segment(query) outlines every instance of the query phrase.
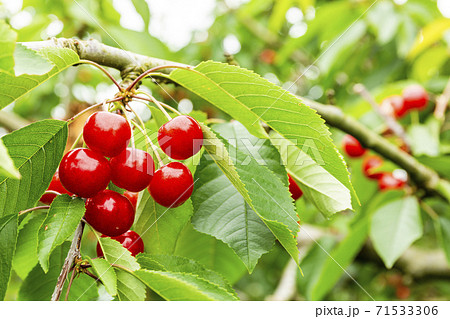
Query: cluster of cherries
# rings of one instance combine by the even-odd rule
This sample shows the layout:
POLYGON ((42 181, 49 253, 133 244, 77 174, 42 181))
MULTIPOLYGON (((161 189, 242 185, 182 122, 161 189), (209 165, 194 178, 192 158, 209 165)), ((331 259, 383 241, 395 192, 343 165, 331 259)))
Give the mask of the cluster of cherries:
MULTIPOLYGON (((152 156, 145 151, 128 147, 132 132, 129 124, 123 116, 107 112, 96 112, 89 117, 83 129, 83 138, 88 148, 78 148, 70 151, 63 157, 58 170, 53 177, 48 190, 86 198, 85 220, 97 231, 118 241, 134 255, 144 251, 143 242, 139 235, 130 229, 134 222, 138 192, 147 188, 156 203, 169 208, 180 206, 191 196, 194 184, 192 174, 186 165, 180 162, 170 162, 156 170, 152 156), (122 194, 107 188, 110 182, 126 191, 122 194)), ((163 152, 174 160, 184 160, 194 155, 201 149, 203 142, 203 133, 197 121, 189 116, 181 115, 172 119, 161 127, 158 132, 158 142, 163 152)), ((48 192, 41 197, 41 202, 50 204, 56 195, 48 192)), ((103 255, 98 244, 97 253, 99 257, 103 255)))
MULTIPOLYGON (((377 171, 383 164, 383 160, 381 157, 374 155, 369 155, 364 158, 362 165, 362 169, 364 174, 367 178, 375 180, 378 182, 378 186, 380 190, 384 190, 401 189, 406 185, 406 180, 395 176, 392 172, 383 172, 377 171)), ((342 146, 347 155, 351 157, 356 158, 360 157, 366 154, 367 150, 363 147, 357 139, 350 135, 345 135, 342 141, 342 146)))
POLYGON ((381 102, 380 106, 384 113, 385 113, 396 118, 401 118, 409 112, 413 110, 422 110, 428 105, 429 97, 427 92, 421 85, 415 84, 407 87, 403 90, 401 95, 392 95, 386 98, 381 102))

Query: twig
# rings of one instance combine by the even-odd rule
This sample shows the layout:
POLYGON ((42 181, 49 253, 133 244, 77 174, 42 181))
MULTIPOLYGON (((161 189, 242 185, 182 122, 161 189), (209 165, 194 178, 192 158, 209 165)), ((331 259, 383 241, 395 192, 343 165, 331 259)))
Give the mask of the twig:
POLYGON ((62 290, 68 274, 76 257, 81 257, 79 250, 85 224, 82 220, 76 229, 72 243, 64 263, 56 284, 51 300, 54 301, 59 301, 62 290))
POLYGON ((353 86, 354 91, 366 100, 372 107, 375 112, 381 117, 382 117, 386 124, 397 136, 401 138, 408 147, 409 148, 410 143, 408 142, 408 138, 403 128, 394 118, 382 111, 382 110, 372 96, 368 91, 363 84, 359 83, 353 86))
POLYGON ((48 209, 51 207, 47 205, 45 206, 39 206, 27 209, 19 212, 18 214, 19 216, 32 211, 40 210, 44 209, 48 209))
POLYGON ((67 301, 69 296, 70 290, 76 274, 76 270, 74 269, 73 268, 72 273, 67 289, 65 297, 65 301, 67 301))
POLYGON ((434 111, 434 115, 438 120, 442 120, 444 118, 446 109, 449 103, 450 99, 450 77, 449 79, 443 92, 443 93, 436 98, 436 106, 434 111))

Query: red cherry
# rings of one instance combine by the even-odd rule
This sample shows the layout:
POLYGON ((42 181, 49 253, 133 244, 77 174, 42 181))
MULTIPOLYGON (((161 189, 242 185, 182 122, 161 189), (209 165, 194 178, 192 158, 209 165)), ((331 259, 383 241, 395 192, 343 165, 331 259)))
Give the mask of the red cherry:
POLYGON ((111 171, 109 163, 103 156, 93 150, 82 148, 78 148, 67 153, 63 158, 60 164, 59 170, 59 174, 62 185, 70 192, 85 198, 91 197, 107 187, 110 181, 111 171))
MULTIPOLYGON (((61 183, 58 170, 57 170, 53 176, 49 186, 47 190, 54 191, 55 191, 61 194, 67 194, 71 196, 74 195, 65 189, 61 183)), ((41 202, 48 205, 52 203, 52 202, 56 196, 56 194, 52 194, 51 193, 47 194, 44 194, 40 199, 41 202)))
POLYGON ((119 115, 107 112, 96 112, 88 118, 83 129, 83 138, 88 147, 93 150, 98 152, 107 157, 111 157, 119 155, 127 146, 131 137, 131 129, 125 118, 119 115))
POLYGON ((381 104, 381 107, 387 109, 385 110, 390 110, 389 115, 399 118, 403 117, 408 111, 404 104, 404 100, 402 96, 398 95, 393 95, 384 99, 381 104))
POLYGON ((138 149, 128 148, 117 156, 110 159, 111 171, 111 179, 114 184, 119 187, 134 192, 138 192, 144 189, 149 185, 154 173, 154 163, 151 155, 144 151, 138 149))
POLYGON ((123 197, 124 196, 129 199, 129 200, 132 204, 136 211, 137 206, 137 202, 139 194, 134 192, 126 191, 123 193, 123 197))
POLYGON ((407 87, 403 90, 402 94, 404 101, 404 108, 407 109, 423 109, 427 105, 429 98, 428 94, 424 88, 420 85, 416 84, 407 87))
MULTIPOLYGON (((144 245, 143 241, 139 235, 135 232, 131 230, 128 230, 128 231, 119 236, 111 237, 111 239, 115 240, 122 244, 123 247, 130 251, 132 256, 136 256, 137 254, 145 252, 144 251, 144 245)), ((103 252, 99 243, 97 243, 96 252, 97 250, 97 256, 100 257, 104 257, 103 252)), ((101 237, 108 237, 103 235, 102 235, 101 237)))
POLYGON ((389 190, 400 189, 404 188, 404 187, 406 183, 405 181, 397 178, 391 173, 389 172, 385 172, 387 173, 382 173, 378 180, 378 185, 380 190, 382 191, 389 190))
POLYGON ((289 188, 289 190, 291 194, 291 196, 294 200, 295 201, 300 198, 303 194, 302 190, 299 187, 296 181, 288 174, 289 188))
POLYGON ((379 157, 374 155, 372 155, 365 158, 362 164, 362 169, 365 176, 371 179, 377 180, 381 177, 383 173, 382 172, 374 173, 373 170, 381 166, 382 166, 383 162, 382 158, 379 157))
POLYGON ((133 206, 129 200, 124 196, 112 190, 104 190, 93 197, 88 199, 86 202, 86 206, 85 219, 94 229, 107 236, 117 236, 122 234, 130 229, 134 221, 135 213, 133 206))
POLYGON ((362 156, 366 151, 367 150, 363 148, 358 140, 352 136, 347 134, 348 135, 345 135, 342 141, 342 146, 347 155, 354 158, 362 156))
POLYGON ((409 298, 411 293, 410 288, 406 287, 408 286, 401 285, 396 288, 396 295, 398 299, 407 299, 409 298))
POLYGON ((275 60, 276 56, 276 52, 274 50, 270 49, 264 49, 260 54, 260 58, 262 62, 269 64, 273 64, 275 60))
POLYGON ((184 160, 194 155, 201 149, 203 142, 203 135, 201 127, 196 120, 189 116, 182 115, 174 118, 159 128, 158 133, 158 142, 165 154, 174 159, 179 160, 184 160))
POLYGON ((154 200, 159 204, 166 207, 177 207, 183 204, 191 195, 193 191, 193 178, 191 173, 187 166, 179 162, 172 162, 163 166, 156 171, 150 184, 148 189, 154 200))

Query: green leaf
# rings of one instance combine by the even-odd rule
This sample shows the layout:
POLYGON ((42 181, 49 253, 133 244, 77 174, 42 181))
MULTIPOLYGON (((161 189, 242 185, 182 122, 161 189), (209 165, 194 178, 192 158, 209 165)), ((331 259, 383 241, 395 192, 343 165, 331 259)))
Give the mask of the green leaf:
POLYGON ((100 245, 104 254, 105 258, 110 264, 114 264, 122 266, 132 271, 138 270, 140 267, 136 260, 127 249, 122 246, 119 242, 108 237, 100 238, 100 245))
POLYGON ((440 143, 439 139, 440 129, 440 125, 436 119, 432 119, 423 124, 414 124, 408 127, 408 133, 411 143, 411 148, 415 156, 425 155, 432 157, 438 156, 440 152, 439 151, 440 143))
POLYGON ((15 75, 16 77, 24 74, 33 75, 43 75, 51 71, 54 66, 55 65, 35 51, 28 48, 18 43, 16 46, 14 53, 14 60, 15 64, 14 69, 15 75))
POLYGON ((13 261, 13 269, 23 280, 38 262, 38 237, 39 229, 46 218, 47 213, 42 211, 35 211, 37 212, 27 213, 27 220, 25 220, 20 224, 16 250, 13 261))
POLYGON ((41 75, 31 75, 23 74, 16 77, 4 71, 0 71, 0 110, 52 77, 66 69, 70 66, 75 64, 79 61, 79 57, 72 49, 58 48, 44 48, 38 53, 55 65, 48 73, 41 75))
POLYGON ((145 251, 154 254, 169 254, 173 253, 179 234, 191 217, 192 213, 192 205, 190 200, 178 207, 169 209, 156 203, 147 191, 144 191, 138 206, 136 216, 136 220, 134 230, 139 233, 144 242, 145 251))
POLYGON ((133 273, 151 289, 166 300, 201 301, 215 300, 222 301, 226 301, 237 300, 237 297, 230 293, 225 289, 213 284, 206 280, 201 278, 196 275, 183 273, 141 269, 133 273))
POLYGON ((148 5, 146 1, 144 0, 132 0, 134 6, 136 10, 141 16, 144 22, 145 27, 144 32, 148 32, 148 28, 150 16, 150 13, 148 5))
MULTIPOLYGON (((202 125, 204 137, 208 142, 204 144, 204 148, 247 203, 265 224, 298 264, 298 252, 295 237, 298 230, 297 217, 294 206, 287 187, 267 167, 261 166, 250 156, 236 149, 206 126, 202 125)), ((215 216, 211 205, 216 205, 214 198, 209 196, 207 192, 201 191, 201 187, 208 187, 206 173, 201 173, 202 167, 208 168, 206 161, 210 161, 209 156, 205 155, 202 159, 201 163, 195 174, 195 178, 201 178, 206 179, 194 188, 194 192, 206 197, 195 197, 201 195, 194 195, 193 200, 197 202, 195 206, 195 212, 201 214, 193 219, 194 224, 206 232, 225 239, 226 234, 222 234, 223 223, 217 223, 218 216, 215 216), (210 215, 213 217, 208 216, 208 210, 210 215)), ((238 231, 242 231, 242 225, 230 224, 238 231)), ((233 236, 226 239, 229 245, 235 240, 233 236)), ((241 259, 242 250, 236 251, 237 247, 232 247, 241 259)), ((262 227, 257 227, 254 231, 260 231, 262 227)), ((252 264, 245 264, 251 270, 252 264)), ((231 220, 231 216, 226 216, 227 220, 231 220)), ((256 224, 252 219, 252 226, 256 224)), ((227 212, 218 212, 222 215, 227 212)), ((244 260, 244 264, 250 259, 244 260)), ((246 230, 244 224, 244 235, 246 230)))
POLYGON ((16 34, 5 21, 3 18, 0 22, 0 34, 2 35, 0 39, 1 52, 0 57, 0 73, 5 72, 10 74, 14 74, 14 60, 13 55, 15 48, 15 44, 17 36, 16 34))
POLYGON ((445 18, 442 18, 434 20, 423 28, 418 34, 412 47, 408 54, 407 58, 412 59, 440 40, 448 29, 450 29, 450 20, 445 18))
POLYGON ((383 205, 377 209, 372 218, 370 230, 370 237, 378 254, 384 262, 387 268, 391 268, 395 262, 410 245, 416 240, 422 236, 423 232, 422 223, 419 206, 416 198, 412 196, 396 200, 383 205))
POLYGON ((216 285, 225 289, 231 294, 236 295, 232 287, 222 276, 215 272, 208 269, 196 261, 184 257, 165 255, 158 255, 140 254, 137 258, 139 263, 143 269, 152 270, 165 271, 194 274, 216 285))
POLYGON ((234 251, 221 241, 213 237, 194 230, 191 224, 188 224, 180 234, 174 254, 179 256, 183 256, 197 261, 206 267, 215 271, 222 275, 232 284, 241 278, 246 272, 246 268, 242 262, 237 256, 234 251))
POLYGON ((0 218, 0 300, 4 299, 10 276, 11 272, 12 265, 12 261, 16 247, 17 236, 18 222, 18 214, 12 214, 0 218))
POLYGON ((119 300, 124 301, 144 301, 146 294, 146 288, 144 284, 138 279, 133 275, 123 270, 115 268, 117 279, 117 293, 119 300))
POLYGON ((45 191, 50 183, 52 177, 58 166, 63 154, 67 139, 67 122, 54 120, 45 120, 36 122, 2 137, 3 143, 8 149, 10 156, 14 160, 14 165, 18 168, 22 178, 18 180, 0 176, 0 217, 26 209, 34 206, 45 191))
POLYGON ((62 267, 70 246, 70 242, 65 242, 64 244, 56 248, 50 256, 49 270, 46 274, 39 265, 36 265, 23 282, 20 288, 18 296, 18 300, 29 301, 46 300, 50 300, 53 292, 62 267))
POLYGON ((105 287, 106 291, 112 296, 117 295, 117 278, 116 273, 110 264, 105 259, 101 258, 92 259, 89 257, 87 257, 90 265, 91 265, 94 272, 102 282, 105 287))
POLYGON ((450 263, 450 219, 444 217, 440 217, 439 219, 440 235, 441 244, 445 253, 448 263, 450 263))
MULTIPOLYGON (((99 296, 98 289, 98 285, 96 281, 92 278, 87 275, 83 274, 79 274, 79 275, 75 277, 70 290, 67 301, 96 301, 99 296)), ((65 300, 65 298, 70 277, 65 283, 61 295, 61 300, 65 300)))
POLYGON ((20 179, 21 176, 19 171, 16 168, 12 160, 9 156, 8 151, 4 145, 3 141, 1 139, 0 141, 0 176, 5 176, 14 179, 20 179))
POLYGON ((278 34, 283 26, 285 22, 285 16, 287 11, 292 5, 293 0, 277 0, 279 1, 274 1, 274 5, 271 11, 271 14, 268 23, 268 29, 274 33, 274 34, 278 34))
POLYGON ((306 197, 316 206, 319 211, 327 217, 331 217, 335 213, 348 209, 352 209, 351 195, 350 190, 320 165, 320 163, 315 162, 303 149, 308 149, 306 143, 301 150, 293 143, 289 140, 283 138, 275 132, 271 132, 270 136, 272 142, 279 150, 282 159, 290 175, 296 180, 306 197))
POLYGON ((77 197, 73 198, 66 194, 64 194, 56 197, 53 201, 48 212, 47 218, 45 220, 39 230, 38 239, 39 239, 38 252, 39 261, 44 271, 47 272, 50 255, 55 248, 60 245, 74 233, 79 223, 85 212, 85 203, 81 198, 77 197))
POLYGON ((171 73, 170 78, 176 82, 219 108, 244 125, 250 133, 258 137, 264 138, 268 135, 260 128, 259 121, 262 121, 285 138, 289 139, 299 148, 306 143, 311 146, 314 155, 319 154, 319 158, 312 156, 313 160, 322 164, 323 168, 354 193, 346 166, 342 157, 337 150, 330 137, 330 133, 323 120, 318 116, 314 110, 303 104, 301 100, 295 96, 249 70, 226 64, 208 61, 201 63, 193 70, 177 69, 171 73))

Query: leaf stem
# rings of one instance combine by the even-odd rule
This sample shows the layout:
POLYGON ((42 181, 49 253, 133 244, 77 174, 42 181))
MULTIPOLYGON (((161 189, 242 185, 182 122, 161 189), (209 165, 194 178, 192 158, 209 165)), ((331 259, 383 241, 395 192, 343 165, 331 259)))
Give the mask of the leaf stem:
POLYGON ((100 65, 95 62, 88 60, 80 60, 79 63, 85 64, 89 64, 94 66, 101 70, 114 84, 119 90, 119 91, 123 91, 123 89, 119 84, 107 70, 100 65))
POLYGON ((44 206, 39 206, 27 209, 19 212, 18 214, 19 216, 29 212, 35 211, 37 210, 48 209, 51 207, 48 205, 44 206))

